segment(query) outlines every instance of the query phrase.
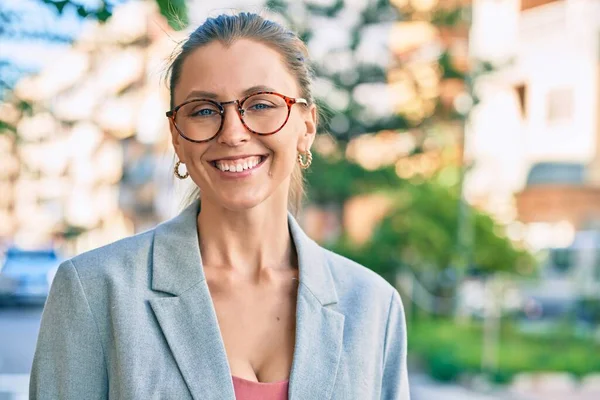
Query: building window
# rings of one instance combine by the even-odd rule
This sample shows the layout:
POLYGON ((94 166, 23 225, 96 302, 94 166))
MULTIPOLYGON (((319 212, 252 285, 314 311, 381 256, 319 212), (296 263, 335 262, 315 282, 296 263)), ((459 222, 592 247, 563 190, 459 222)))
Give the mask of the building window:
POLYGON ((527 117, 527 87, 525 84, 522 84, 518 85, 514 88, 518 98, 521 114, 522 117, 525 118, 527 117))
POLYGON ((566 273, 572 268, 574 255, 572 250, 565 248, 556 248, 550 250, 550 258, 553 269, 557 272, 562 274, 566 273))
POLYGON ((549 123, 569 121, 572 117, 573 111, 573 90, 570 88, 561 88, 557 89, 554 89, 549 92, 547 98, 547 113, 546 118, 549 123))
POLYGON ((521 0, 521 11, 523 11, 551 3, 559 2, 560 1, 565 1, 563 0, 521 0))

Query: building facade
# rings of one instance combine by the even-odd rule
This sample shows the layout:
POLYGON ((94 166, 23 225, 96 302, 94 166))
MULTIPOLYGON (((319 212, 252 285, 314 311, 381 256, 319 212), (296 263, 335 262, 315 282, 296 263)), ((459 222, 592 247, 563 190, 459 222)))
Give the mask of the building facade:
POLYGON ((512 237, 545 257, 540 273, 542 280, 526 288, 525 293, 545 309, 575 307, 582 298, 597 298, 600 288, 600 168, 600 0, 480 0, 474 2, 471 40, 473 56, 495 60, 500 67, 477 81, 476 90, 482 100, 472 114, 466 150, 474 165, 466 181, 466 193, 470 202, 489 211, 506 224, 512 237))
POLYGON ((491 212, 504 222, 520 221, 524 223, 513 225, 512 232, 515 238, 521 238, 534 248, 568 244, 576 230, 589 228, 600 219, 599 185, 600 143, 600 0, 508 0, 498 1, 480 0, 474 2, 471 47, 473 57, 492 59, 502 67, 477 81, 476 88, 482 102, 474 110, 468 136, 467 151, 474 167, 467 180, 467 195, 470 201, 491 212), (552 232, 546 239, 539 236, 539 231, 552 232))
POLYGON ((15 134, 4 131, 0 138, 0 237, 3 247, 14 245, 24 247, 58 247, 67 255, 75 254, 110 242, 148 228, 169 214, 172 157, 169 153, 170 134, 164 113, 168 108, 168 93, 161 80, 166 68, 166 61, 176 44, 177 33, 171 31, 153 2, 133 1, 116 7, 113 16, 105 23, 87 23, 74 44, 65 50, 61 57, 49 63, 37 74, 22 78, 15 87, 14 96, 0 106, 0 119, 16 128, 15 134), (27 104, 29 109, 23 109, 22 104, 27 104))

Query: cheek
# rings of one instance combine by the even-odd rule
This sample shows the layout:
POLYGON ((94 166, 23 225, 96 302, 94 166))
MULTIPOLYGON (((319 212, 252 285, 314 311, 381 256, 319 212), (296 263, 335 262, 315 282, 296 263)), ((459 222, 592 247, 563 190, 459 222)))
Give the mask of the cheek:
POLYGON ((297 135, 289 131, 287 132, 281 132, 283 135, 270 143, 267 146, 273 154, 274 158, 274 167, 279 166, 278 168, 282 168, 289 172, 294 165, 297 155, 297 135))
POLYGON ((188 169, 195 170, 202 174, 202 170, 206 168, 206 164, 202 162, 202 158, 207 146, 202 144, 194 144, 190 145, 184 145, 180 150, 185 158, 188 169))
POLYGON ((206 150, 207 146, 206 144, 198 143, 186 143, 183 148, 185 155, 190 158, 190 162, 197 163, 202 156, 206 150))

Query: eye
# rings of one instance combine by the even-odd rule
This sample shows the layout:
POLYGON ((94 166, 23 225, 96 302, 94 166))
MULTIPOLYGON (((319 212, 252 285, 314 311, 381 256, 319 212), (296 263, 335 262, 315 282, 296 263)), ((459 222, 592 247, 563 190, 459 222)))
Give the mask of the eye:
POLYGON ((202 109, 197 109, 193 111, 190 115, 192 117, 209 117, 213 116, 217 114, 217 111, 213 109, 209 108, 200 108, 202 109))
POLYGON ((243 108, 249 113, 253 113, 263 115, 269 115, 283 107, 284 109, 286 106, 284 100, 280 97, 276 95, 268 93, 261 93, 250 96, 243 104, 243 108))
POLYGON ((263 102, 264 103, 256 103, 248 107, 248 110, 255 111, 267 110, 268 109, 275 108, 275 106, 274 105, 263 102))

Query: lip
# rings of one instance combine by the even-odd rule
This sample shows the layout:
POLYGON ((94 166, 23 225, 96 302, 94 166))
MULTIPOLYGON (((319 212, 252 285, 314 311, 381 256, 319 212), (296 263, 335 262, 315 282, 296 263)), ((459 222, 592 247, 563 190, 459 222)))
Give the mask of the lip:
POLYGON ((248 177, 254 174, 263 167, 266 162, 270 155, 260 155, 261 161, 254 168, 246 170, 240 171, 242 172, 223 171, 216 167, 216 161, 227 160, 234 160, 236 159, 249 157, 251 156, 235 156, 235 158, 220 158, 210 162, 209 163, 213 169, 217 172, 222 179, 232 179, 234 180, 248 177))
POLYGON ((248 154, 244 155, 240 155, 224 157, 216 158, 209 161, 211 163, 224 160, 234 160, 246 158, 256 156, 262 157, 266 157, 269 155, 267 154, 248 154))

